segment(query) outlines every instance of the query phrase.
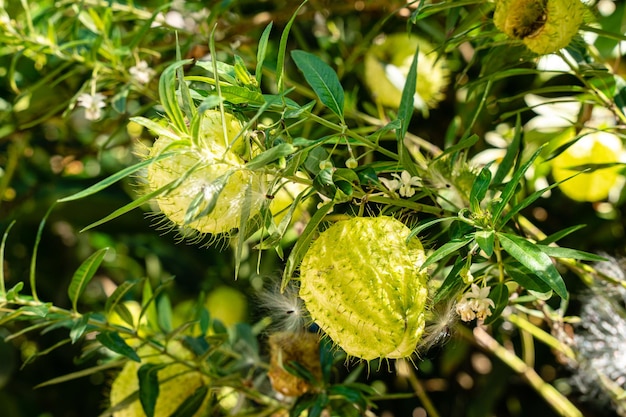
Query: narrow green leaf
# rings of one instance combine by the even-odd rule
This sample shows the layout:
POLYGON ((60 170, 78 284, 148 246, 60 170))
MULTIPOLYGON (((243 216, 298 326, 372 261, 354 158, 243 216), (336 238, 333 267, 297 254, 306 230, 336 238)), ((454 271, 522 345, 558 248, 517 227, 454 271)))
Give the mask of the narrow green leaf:
POLYGON ((124 169, 89 187, 88 188, 67 197, 62 198, 56 201, 59 203, 67 202, 85 198, 105 189, 120 180, 134 173, 147 166, 153 162, 171 156, 171 152, 167 154, 163 153, 157 157, 145 160, 124 169))
POLYGON ((329 399, 327 394, 323 391, 317 395, 316 400, 313 405, 308 412, 308 417, 320 417, 328 405, 329 399))
POLYGON ((283 118, 288 119, 298 119, 302 117, 306 114, 311 112, 317 101, 313 100, 308 103, 302 106, 298 106, 294 108, 293 106, 288 106, 283 113, 283 118))
MULTIPOLYGON (((133 315, 125 303, 118 303, 112 311, 121 319, 124 324, 120 325, 126 329, 131 329, 131 330, 135 329, 136 321, 133 315)), ((115 323, 116 327, 119 324, 115 323)))
POLYGON ((118 360, 114 360, 108 362, 85 369, 74 372, 57 377, 51 379, 39 384, 34 387, 36 389, 58 384, 70 381, 88 376, 105 371, 107 371, 113 368, 119 367, 122 361, 118 360))
MULTIPOLYGON (((182 65, 177 67, 176 72, 177 79, 179 80, 179 88, 180 96, 182 103, 182 110, 187 120, 192 120, 195 116, 197 111, 192 99, 190 90, 187 84, 184 79, 184 69, 182 65)), ((181 59, 180 47, 178 43, 178 35, 177 38, 176 56, 177 60, 181 59)))
POLYGON ((166 293, 162 293, 157 299, 156 307, 157 307, 159 327, 163 332, 167 333, 171 332, 173 327, 172 324, 172 308, 171 303, 169 297, 166 293))
POLYGON ((575 225, 570 227, 569 227, 553 234, 538 242, 538 244, 547 245, 558 241, 570 234, 582 229, 586 227, 586 225, 575 225))
POLYGON ((551 257, 555 258, 572 259, 579 260, 596 262, 600 262, 607 261, 607 259, 601 256, 595 254, 574 249, 559 247, 549 246, 537 244, 536 246, 544 253, 551 257))
POLYGON ((441 218, 437 218, 429 220, 412 229, 411 228, 411 232, 407 238, 407 241, 420 234, 421 232, 434 225, 441 222, 454 220, 457 217, 445 217, 441 218))
POLYGON ((510 263, 508 262, 504 264, 504 268, 507 275, 524 289, 537 295, 542 294, 541 299, 549 299, 553 292, 549 285, 535 276, 529 269, 516 262, 510 263))
POLYGON ((127 86, 121 89, 115 96, 111 98, 111 107, 118 113, 123 115, 126 111, 126 105, 129 92, 129 87, 127 86))
POLYGON ((414 105, 416 93, 417 74, 417 70, 419 51, 419 46, 415 51, 409 71, 402 91, 400 104, 398 110, 398 117, 401 127, 396 132, 398 147, 401 153, 405 152, 404 147, 404 138, 407 132, 414 110, 414 105))
POLYGON ((158 377, 158 371, 164 368, 167 364, 152 364, 148 363, 141 366, 137 372, 139 387, 139 397, 143 410, 147 417, 154 417, 156 407, 156 403, 158 398, 160 389, 158 377))
POLYGON ((422 270, 434 263, 458 251, 465 246, 470 243, 473 239, 472 237, 463 237, 465 238, 453 240, 444 244, 429 256, 421 267, 422 270))
POLYGON ((73 324, 69 334, 72 344, 76 343, 82 336, 87 328, 88 323, 90 318, 90 314, 82 315, 73 321, 73 324))
POLYGON ((216 206, 221 193, 224 189, 233 171, 230 171, 216 179, 212 182, 201 189, 190 203, 185 214, 184 220, 184 224, 188 225, 210 214, 216 206))
POLYGON ((306 81, 312 88, 322 103, 334 113, 343 121, 344 97, 344 92, 336 72, 326 63, 314 54, 299 50, 293 50, 291 55, 296 65, 302 72, 306 81))
POLYGON ((474 236, 477 243, 481 250, 483 250, 489 258, 493 253, 495 241, 495 234, 493 230, 481 230, 476 232, 474 236))
POLYGON ((135 280, 128 280, 121 283, 115 290, 107 299, 105 305, 105 314, 108 315, 115 310, 116 306, 125 298, 129 291, 131 291, 141 280, 133 279, 135 280))
POLYGON ((236 80, 242 85, 247 88, 253 89, 256 85, 256 79, 254 79, 248 70, 246 65, 243 59, 239 55, 234 55, 234 68, 236 80))
POLYGON ((48 218, 57 203, 53 203, 48 209, 46 213, 40 222, 33 247, 33 252, 31 258, 29 274, 29 281, 30 283, 32 296, 35 301, 39 301, 36 288, 36 268, 38 252, 39 247, 42 237, 45 225, 48 218))
POLYGON ((141 27, 132 38, 132 40, 127 45, 129 50, 135 50, 146 34, 152 30, 152 25, 155 18, 164 10, 170 7, 170 3, 166 3, 152 10, 152 14, 149 19, 143 20, 140 22, 142 23, 141 27))
POLYGON ((134 349, 130 347, 120 335, 116 332, 103 332, 96 335, 96 340, 104 346, 114 352, 129 358, 130 359, 137 362, 141 362, 140 358, 137 354, 134 349))
POLYGON ((497 223, 501 214, 506 206, 514 195, 518 186, 519 186, 525 173, 543 150, 543 146, 540 146, 535 152, 524 164, 513 173, 511 180, 507 183, 502 192, 500 202, 494 206, 492 216, 494 224, 497 223))
POLYGON ((513 168, 516 157, 521 150, 522 142, 522 134, 521 117, 518 113, 517 117, 514 136, 512 142, 508 147, 504 157, 499 165, 497 170, 493 178, 493 184, 500 184, 506 176, 513 168))
POLYGON ((337 187, 335 185, 333 181, 333 170, 329 168, 324 169, 319 171, 317 175, 314 178, 313 183, 314 189, 330 199, 334 199, 337 191, 337 187))
POLYGON ((173 140, 181 140, 180 136, 175 133, 171 128, 167 127, 147 118, 139 116, 129 118, 129 120, 139 124, 150 130, 151 133, 158 137, 163 136, 169 138, 173 140))
POLYGON ((478 142, 479 136, 474 134, 460 141, 455 145, 451 146, 447 148, 443 152, 433 159, 433 163, 434 162, 448 155, 452 155, 462 150, 469 148, 478 142))
POLYGON ((480 204, 485 197, 490 185, 492 176, 489 168, 490 164, 488 165, 482 168, 482 169, 474 181, 472 188, 470 192, 470 207, 472 212, 477 213, 480 211, 480 204))
MULTIPOLYGON (((530 195, 525 198, 519 203, 512 207, 508 213, 502 218, 501 224, 504 225, 518 213, 525 208, 529 206, 538 199, 547 191, 558 186, 561 183, 568 180, 573 177, 569 177, 564 180, 550 184, 549 186, 542 189, 534 192, 530 195)), ((575 176, 579 174, 575 174, 575 176)))
MULTIPOLYGON (((159 81, 159 93, 160 101, 169 119, 180 132, 187 132, 184 115, 178 103, 176 83, 176 74, 178 68, 193 62, 192 58, 175 62, 167 67, 163 72, 159 81)), ((183 84, 184 80, 178 80, 183 84)))
POLYGON ((317 232, 317 228, 327 214, 334 205, 334 202, 329 202, 318 209, 311 218, 301 235, 296 242, 287 260, 282 279, 281 286, 281 290, 284 290, 294 274, 295 270, 299 265, 306 252, 309 248, 310 243, 317 232))
POLYGON ((112 213, 97 221, 83 228, 81 232, 87 231, 107 222, 123 215, 139 207, 170 188, 174 182, 172 182, 152 192, 147 194, 120 208, 116 210, 112 213))
POLYGON ((97 271, 101 264, 109 248, 103 248, 94 253, 85 260, 76 271, 74 274, 68 289, 68 295, 72 303, 72 307, 75 312, 77 311, 77 303, 79 298, 82 294, 86 287, 97 271))
POLYGON ((4 270, 4 257, 7 239, 11 229, 15 223, 14 219, 8 226, 3 235, 2 241, 0 245, 0 298, 5 297, 6 293, 5 281, 4 270))
POLYGON ((501 244, 503 249, 548 285, 558 295, 566 301, 568 298, 568 293, 564 283, 563 279, 555 267, 548 255, 541 251, 538 247, 527 240, 518 236, 505 233, 497 233, 497 237, 501 244))
POLYGON ((245 236, 247 236, 248 229, 248 225, 252 203, 252 185, 249 181, 245 186, 244 197, 244 201, 241 212, 239 228, 239 232, 242 237, 238 240, 235 255, 236 262, 235 265, 235 279, 237 279, 239 275, 239 271, 243 257, 244 250, 245 236))
POLYGON ((208 386, 204 385, 195 390, 189 397, 188 396, 170 416, 171 417, 193 417, 200 408, 204 402, 208 392, 208 386))
POLYGON ((491 288, 489 296, 490 299, 493 300, 495 307, 490 316, 486 320, 485 318, 484 324, 487 325, 493 322, 499 318, 501 314, 504 309, 508 304, 509 294, 507 286, 503 283, 499 283, 491 288))
POLYGON ((18 298, 20 293, 22 290, 24 286, 24 282, 19 282, 16 284, 6 292, 6 299, 9 303, 10 302, 18 298))
POLYGON ((255 77, 257 81, 257 85, 261 86, 262 74, 263 66, 267 51, 269 40, 270 33, 274 22, 270 22, 266 27, 263 32, 260 38, 258 43, 257 58, 257 63, 255 71, 255 77))
POLYGON ((283 143, 269 149, 262 153, 254 157, 251 161, 246 164, 246 168, 253 170, 263 168, 272 163, 282 158, 291 155, 298 149, 291 144, 287 143, 283 143))
POLYGON ((144 281, 144 285, 142 293, 142 311, 140 317, 146 317, 148 327, 156 331, 159 331, 158 312, 156 305, 156 295, 153 290, 150 281, 146 279, 144 281))
POLYGON ((285 88, 284 86, 285 82, 285 69, 284 65, 286 53, 287 44, 290 30, 298 14, 302 8, 307 2, 307 0, 304 0, 296 10, 290 19, 285 26, 281 35, 277 57, 276 74, 278 75, 277 80, 278 93, 283 93, 285 88))
MULTIPOLYGON (((224 100, 233 104, 243 104, 260 106, 266 103, 264 97, 261 93, 242 86, 221 85, 219 93, 224 100)), ((217 92, 213 93, 217 95, 217 92)))
POLYGON ((455 259, 454 264, 439 287, 433 299, 433 305, 438 303, 442 300, 447 300, 454 295, 465 285, 460 275, 461 270, 466 266, 467 261, 460 256, 455 259))

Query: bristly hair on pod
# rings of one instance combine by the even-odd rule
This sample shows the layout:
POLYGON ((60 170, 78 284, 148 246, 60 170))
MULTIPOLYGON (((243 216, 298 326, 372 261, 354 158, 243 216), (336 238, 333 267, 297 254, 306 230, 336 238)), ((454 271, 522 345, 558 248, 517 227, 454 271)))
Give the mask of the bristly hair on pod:
POLYGON ((581 303, 580 322, 575 326, 572 344, 576 354, 576 362, 573 366, 573 374, 570 382, 579 392, 582 401, 604 410, 612 407, 621 416, 626 416, 626 406, 623 401, 626 396, 626 352, 623 348, 626 343, 626 310, 624 306, 626 299, 626 277, 624 271, 624 262, 608 256, 609 261, 596 264, 595 268, 598 273, 612 281, 600 280, 596 281, 591 288, 580 295, 581 303))
POLYGON ((455 307, 457 302, 453 299, 442 301, 432 306, 429 310, 427 314, 426 324, 422 338, 418 344, 416 350, 418 356, 425 356, 431 349, 444 344, 452 337, 453 328, 459 317, 455 307))
POLYGON ((259 303, 259 307, 267 314, 271 321, 268 327, 271 332, 284 331, 295 333, 306 331, 311 319, 304 305, 303 300, 298 296, 299 288, 295 282, 291 281, 284 290, 281 291, 280 283, 274 283, 262 289, 256 297, 259 303))

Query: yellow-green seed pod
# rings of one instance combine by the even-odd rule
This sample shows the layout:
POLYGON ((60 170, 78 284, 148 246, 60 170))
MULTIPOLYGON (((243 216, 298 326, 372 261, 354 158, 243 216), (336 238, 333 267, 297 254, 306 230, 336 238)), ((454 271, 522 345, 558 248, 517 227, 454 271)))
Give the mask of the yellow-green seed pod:
POLYGON ((188 141, 177 141, 169 137, 163 136, 157 139, 150 150, 148 157, 153 157, 172 152, 172 156, 152 163, 147 169, 147 179, 150 193, 180 178, 185 178, 177 187, 155 197, 160 209, 168 219, 180 227, 192 229, 202 233, 218 234, 226 233, 240 226, 242 212, 246 206, 250 217, 258 213, 263 202, 266 185, 264 175, 244 169, 244 160, 232 150, 238 147, 237 142, 231 151, 225 147, 234 140, 242 129, 241 124, 231 115, 227 114, 226 129, 227 135, 225 139, 219 111, 207 112, 199 134, 199 144, 195 145, 188 141), (185 223, 186 213, 199 197, 204 197, 204 201, 196 207, 199 214, 210 204, 215 203, 212 210, 189 223, 185 223))
POLYGON ((403 89, 415 52, 419 45, 416 91, 414 98, 414 107, 427 113, 428 108, 434 108, 444 97, 444 91, 449 83, 449 73, 445 59, 438 56, 432 45, 416 36, 405 33, 398 33, 383 37, 372 45, 365 56, 365 82, 377 102, 385 106, 397 108, 400 104, 403 89))
POLYGON ((425 255, 421 242, 415 237, 406 242, 411 230, 401 222, 391 217, 383 216, 371 218, 357 217, 336 223, 320 234, 305 255, 300 268, 301 281, 300 294, 312 318, 329 337, 349 355, 367 360, 378 358, 401 358, 411 356, 423 334, 425 323, 425 310, 428 292, 426 275, 419 270, 425 259, 425 255))
MULTIPOLYGON (((126 363, 111 385, 110 398, 110 403, 112 407, 119 405, 129 396, 139 391, 139 382, 137 373, 140 367, 146 363, 155 364, 167 364, 164 368, 158 371, 158 378, 160 387, 155 409, 154 417, 168 417, 199 388, 209 383, 208 378, 199 372, 192 370, 184 364, 174 362, 171 356, 159 353, 155 348, 148 346, 143 346, 136 352, 142 359, 141 363, 130 361, 126 363)), ((113 413, 113 417, 146 417, 139 399, 137 399, 126 406, 113 413)), ((167 349, 170 354, 183 360, 189 360, 193 358, 193 354, 182 346, 180 342, 169 342, 167 349)), ((209 399, 209 395, 194 416, 204 415, 209 399)))
POLYGON ((614 187, 621 182, 620 167, 616 166, 579 174, 575 177, 567 179, 578 172, 573 167, 588 165, 619 163, 623 149, 621 139, 612 133, 600 131, 589 133, 581 138, 552 160, 552 175, 556 181, 565 181, 559 185, 559 189, 567 196, 575 201, 588 202, 594 202, 606 200, 614 187))
POLYGON ((497 0, 493 19, 496 27, 513 39, 521 40, 531 51, 542 55, 556 52, 568 45, 577 33, 582 23, 587 9, 580 0, 497 0))

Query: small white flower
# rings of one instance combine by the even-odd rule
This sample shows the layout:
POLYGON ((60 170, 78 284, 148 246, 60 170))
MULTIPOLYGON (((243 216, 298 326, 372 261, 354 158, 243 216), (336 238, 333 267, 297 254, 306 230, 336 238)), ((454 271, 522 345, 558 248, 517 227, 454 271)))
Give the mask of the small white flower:
POLYGON ((480 320, 483 320, 492 314, 491 308, 495 308, 494 301, 488 298, 490 287, 485 287, 481 288, 476 284, 471 284, 471 290, 463 294, 461 301, 457 304, 456 309, 463 321, 470 321, 476 318, 480 320))
POLYGON ((468 322, 474 319, 476 316, 469 302, 465 301, 460 301, 456 306, 456 310, 457 312, 460 316, 462 321, 468 322))
POLYGON ((130 73, 134 80, 141 84, 147 84, 150 80, 156 73, 153 69, 149 67, 147 61, 140 61, 134 66, 129 69, 129 73, 130 73))
POLYGON ((391 191, 397 191, 400 186, 400 182, 397 180, 391 180, 383 177, 379 177, 379 179, 383 185, 389 189, 391 191))
POLYGON ((83 93, 77 97, 77 104, 80 106, 85 108, 85 118, 88 120, 96 120, 100 119, 101 115, 101 109, 107 106, 105 102, 106 97, 100 93, 89 94, 87 93, 83 93))
POLYGON ((380 178, 380 180, 390 191, 394 191, 398 190, 400 195, 403 197, 412 197, 415 193, 414 187, 420 185, 420 179, 416 176, 411 176, 408 171, 404 170, 401 174, 394 173, 390 174, 397 179, 391 180, 384 178, 380 178))

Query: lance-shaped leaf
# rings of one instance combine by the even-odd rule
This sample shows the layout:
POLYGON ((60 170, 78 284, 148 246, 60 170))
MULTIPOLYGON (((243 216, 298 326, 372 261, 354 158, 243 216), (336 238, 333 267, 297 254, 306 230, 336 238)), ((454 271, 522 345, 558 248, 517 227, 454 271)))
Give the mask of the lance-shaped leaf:
POLYGON ((333 69, 321 59, 314 55, 304 51, 296 50, 290 53, 296 65, 302 72, 306 81, 312 88, 322 103, 338 116, 343 121, 344 97, 344 92, 337 75, 333 69))
POLYGON ((501 244, 502 248, 514 258, 531 271, 541 280, 547 284, 558 295, 565 300, 568 299, 568 293, 564 283, 563 279, 552 262, 551 258, 538 247, 525 239, 515 235, 504 233, 498 233, 497 236, 501 244))
POLYGON ((460 239, 456 239, 446 243, 439 248, 428 257, 425 261, 421 268, 423 270, 430 265, 448 256, 457 252, 462 248, 472 241, 472 237, 465 237, 460 239))
POLYGON ((208 391, 208 386, 204 385, 197 389, 184 401, 180 405, 170 417, 193 417, 202 405, 207 395, 208 391))
POLYGON ((104 346, 114 352, 127 357, 132 360, 137 362, 141 362, 140 358, 133 348, 130 347, 120 335, 116 332, 104 332, 100 333, 96 336, 96 340, 104 346))
POLYGON ((87 258, 79 267, 74 274, 68 290, 68 295, 72 303, 73 310, 77 312, 77 305, 78 299, 85 289, 87 285, 96 273, 102 262, 109 248, 104 248, 99 250, 87 258))
POLYGON ((160 389, 159 390, 158 371, 166 366, 166 364, 145 364, 140 367, 137 373, 139 384, 139 398, 143 409, 147 417, 153 417, 155 413, 156 405, 160 389))
POLYGON ((492 176, 490 169, 490 164, 486 165, 488 166, 483 167, 481 171, 476 178, 472 187, 470 194, 470 203, 472 212, 477 213, 480 209, 480 203, 485 197, 490 185, 492 176))

